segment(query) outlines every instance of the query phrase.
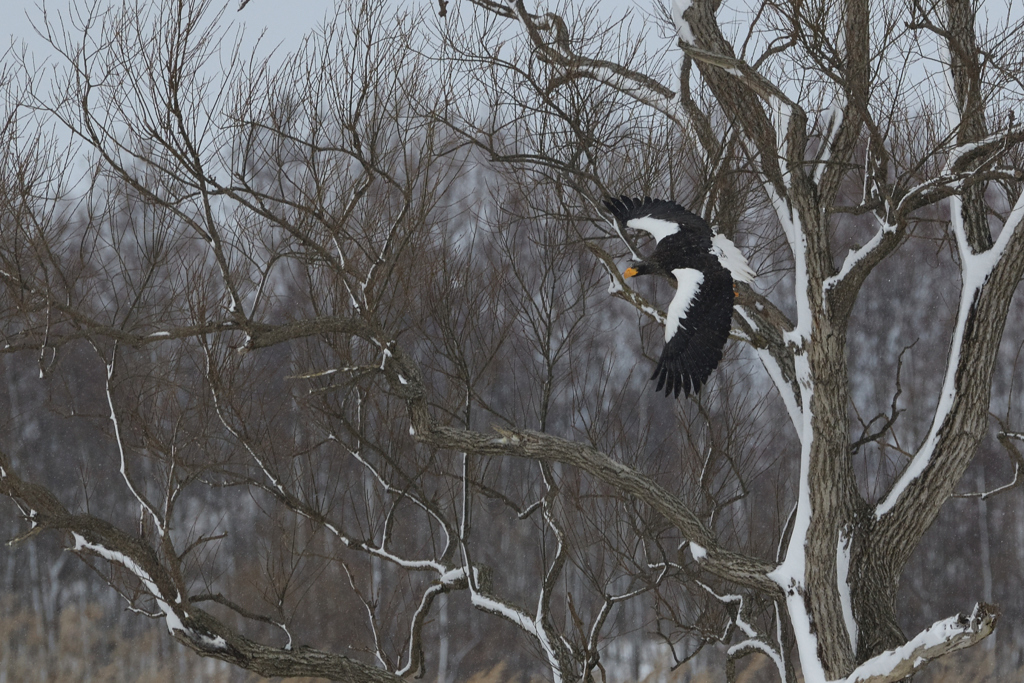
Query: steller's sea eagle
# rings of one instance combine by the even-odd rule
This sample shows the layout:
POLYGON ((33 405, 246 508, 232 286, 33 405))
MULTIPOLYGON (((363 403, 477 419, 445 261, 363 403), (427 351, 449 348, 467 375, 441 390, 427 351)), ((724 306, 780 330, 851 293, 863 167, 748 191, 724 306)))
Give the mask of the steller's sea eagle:
POLYGON ((735 295, 733 281, 751 282, 755 274, 741 253, 727 237, 715 233, 706 221, 679 205, 669 201, 647 198, 637 199, 624 196, 617 199, 606 199, 605 205, 623 227, 647 231, 656 239, 657 246, 649 258, 638 262, 623 273, 624 277, 651 274, 667 275, 676 280, 677 289, 666 313, 665 346, 651 380, 658 378, 657 391, 666 390, 664 395, 697 392, 720 362, 731 326, 732 308, 735 295))

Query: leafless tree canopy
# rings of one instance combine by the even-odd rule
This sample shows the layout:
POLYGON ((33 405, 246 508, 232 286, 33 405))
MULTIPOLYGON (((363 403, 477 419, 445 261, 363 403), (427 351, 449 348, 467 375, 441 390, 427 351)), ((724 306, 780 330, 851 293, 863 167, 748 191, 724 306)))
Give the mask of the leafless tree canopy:
POLYGON ((206 0, 171 0, 48 14, 37 23, 51 54, 6 53, 0 73, 0 347, 8 392, 0 404, 0 518, 14 547, 2 554, 7 595, 29 585, 15 574, 38 545, 58 588, 87 565, 135 611, 156 621, 186 648, 266 676, 317 676, 346 681, 389 681, 424 673, 445 682, 474 647, 559 681, 613 679, 609 668, 649 644, 679 664, 709 646, 720 648, 730 680, 746 655, 768 656, 779 681, 896 681, 992 634, 999 614, 1024 616, 1015 585, 1024 576, 1024 542, 997 550, 997 539, 1024 537, 1021 300, 1015 294, 1024 272, 1024 128, 1015 115, 1024 98, 1024 26, 1002 5, 965 0, 725 3, 678 0, 624 13, 575 1, 473 0, 397 8, 383 0, 343 0, 295 53, 260 61, 240 48, 225 12, 206 0), (696 400, 665 400, 646 382, 660 349, 668 281, 628 286, 619 272, 654 245, 614 227, 600 200, 618 194, 676 199, 736 240, 760 274, 753 286, 740 285, 726 359, 696 400))

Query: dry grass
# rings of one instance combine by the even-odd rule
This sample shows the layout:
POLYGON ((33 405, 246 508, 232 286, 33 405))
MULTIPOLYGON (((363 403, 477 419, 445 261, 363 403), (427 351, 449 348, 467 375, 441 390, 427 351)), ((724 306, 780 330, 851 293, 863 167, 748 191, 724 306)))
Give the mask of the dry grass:
MULTIPOLYGON (((30 611, 9 609, 10 605, 0 601, 0 680, 27 683, 59 681, 91 681, 115 683, 168 683, 182 681, 209 683, 254 683, 265 680, 219 661, 198 657, 180 646, 155 626, 133 635, 117 627, 104 627, 105 618, 97 605, 66 606, 53 626, 45 628, 42 620, 30 611)), ((1014 670, 996 656, 996 651, 978 648, 934 663, 915 679, 914 683, 1010 683, 1024 681, 1024 667, 1014 670)), ((608 683, 724 683, 725 678, 721 663, 690 663, 672 672, 664 665, 638 681, 616 681, 608 683)), ((737 683, 771 683, 778 680, 767 657, 748 657, 738 671, 737 683)), ((464 679, 457 683, 533 683, 538 680, 513 671, 503 663, 464 679)), ((293 683, 312 683, 315 679, 295 679, 293 683)))

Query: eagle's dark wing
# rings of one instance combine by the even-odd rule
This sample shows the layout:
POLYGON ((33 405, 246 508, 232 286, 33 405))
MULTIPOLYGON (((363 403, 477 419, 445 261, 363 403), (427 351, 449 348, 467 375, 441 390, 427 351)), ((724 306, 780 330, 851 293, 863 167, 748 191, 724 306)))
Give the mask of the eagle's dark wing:
POLYGON ((623 196, 617 198, 609 198, 604 201, 605 206, 623 226, 638 229, 643 229, 654 234, 659 241, 666 231, 645 227, 643 220, 636 224, 630 224, 637 219, 649 218, 700 232, 710 241, 713 232, 707 222, 702 218, 674 202, 646 197, 642 199, 623 196))
POLYGON ((670 318, 665 326, 669 336, 651 380, 658 379, 657 392, 664 388, 666 397, 672 392, 677 398, 681 390, 686 395, 697 392, 720 362, 730 332, 734 295, 732 279, 728 271, 716 263, 700 271, 684 269, 690 273, 701 273, 700 282, 688 281, 683 269, 674 271, 679 282, 676 296, 669 308, 670 318))

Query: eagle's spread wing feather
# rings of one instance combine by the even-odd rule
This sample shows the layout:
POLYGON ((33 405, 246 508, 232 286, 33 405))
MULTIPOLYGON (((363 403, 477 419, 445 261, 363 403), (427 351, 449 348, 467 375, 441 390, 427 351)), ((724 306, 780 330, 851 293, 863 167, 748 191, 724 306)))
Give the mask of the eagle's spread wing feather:
POLYGON ((666 396, 673 393, 677 398, 681 390, 686 395, 697 392, 720 362, 731 326, 732 306, 734 296, 732 279, 727 269, 717 265, 705 270, 703 279, 685 308, 685 315, 679 318, 673 335, 667 341, 652 378, 658 380, 656 391, 664 389, 666 396))
POLYGON ((674 202, 646 197, 642 199, 622 196, 618 198, 609 198, 604 201, 605 205, 622 226, 648 231, 659 242, 665 237, 678 232, 681 227, 698 231, 709 240, 714 232, 704 219, 674 202))

